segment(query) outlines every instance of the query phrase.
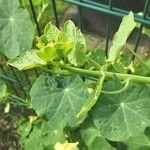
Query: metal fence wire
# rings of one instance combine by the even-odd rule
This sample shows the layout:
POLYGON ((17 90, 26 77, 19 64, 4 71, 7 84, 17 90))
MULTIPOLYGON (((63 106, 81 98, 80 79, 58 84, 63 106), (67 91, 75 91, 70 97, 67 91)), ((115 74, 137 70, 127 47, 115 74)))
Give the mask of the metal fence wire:
MULTIPOLYGON (((114 1, 116 0, 100 0, 97 2, 98 0, 61 0, 61 1, 75 5, 78 7, 78 12, 79 26, 82 31, 83 27, 83 23, 84 23, 82 10, 85 9, 96 11, 96 12, 107 16, 107 22, 105 35, 106 39, 105 49, 107 54, 109 44, 110 34, 110 29, 111 23, 110 18, 113 17, 117 18, 121 18, 128 14, 129 11, 119 8, 114 6, 114 1)), ((32 82, 30 79, 30 72, 28 71, 24 71, 20 72, 10 66, 7 66, 7 68, 0 64, 0 69, 1 73, 0 74, 0 78, 2 78, 7 81, 9 86, 13 93, 15 93, 17 96, 24 95, 23 97, 28 97, 29 90, 32 84, 32 82), (17 89, 21 89, 19 91, 19 93, 17 89), (21 90, 21 95, 20 93, 21 90)), ((140 22, 140 27, 137 34, 135 41, 134 50, 136 53, 141 38, 142 30, 144 26, 150 26, 150 16, 148 16, 148 13, 150 5, 150 0, 141 0, 142 2, 146 4, 143 4, 143 14, 144 15, 140 16, 135 13, 134 15, 135 19, 139 24, 140 22)), ((40 37, 41 33, 34 6, 32 0, 29 0, 29 2, 31 10, 36 26, 37 32, 40 37)), ((51 3, 53 7, 53 13, 57 27, 59 27, 59 23, 57 9, 56 0, 50 0, 49 4, 50 3, 51 3)), ((36 70, 31 70, 35 73, 34 74, 36 78, 38 75, 38 71, 36 70)), ((8 58, 3 57, 1 62, 6 62, 8 58)), ((94 20, 95 22, 98 20, 94 20)), ((94 25, 93 23, 93 27, 94 29, 94 25)))

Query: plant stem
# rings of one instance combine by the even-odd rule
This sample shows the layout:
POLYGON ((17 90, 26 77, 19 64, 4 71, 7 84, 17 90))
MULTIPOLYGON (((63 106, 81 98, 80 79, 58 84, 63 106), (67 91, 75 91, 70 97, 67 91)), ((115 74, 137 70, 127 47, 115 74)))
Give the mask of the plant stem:
MULTIPOLYGON (((106 78, 114 78, 114 76, 116 76, 121 80, 127 80, 135 82, 140 83, 150 84, 150 77, 139 76, 137 75, 125 74, 110 72, 108 72, 106 70, 105 74, 106 78)), ((74 73, 86 75, 99 78, 100 74, 101 76, 101 71, 95 71, 84 69, 73 67, 70 66, 65 64, 57 63, 53 63, 52 65, 59 67, 62 69, 65 69, 69 71, 74 73)))

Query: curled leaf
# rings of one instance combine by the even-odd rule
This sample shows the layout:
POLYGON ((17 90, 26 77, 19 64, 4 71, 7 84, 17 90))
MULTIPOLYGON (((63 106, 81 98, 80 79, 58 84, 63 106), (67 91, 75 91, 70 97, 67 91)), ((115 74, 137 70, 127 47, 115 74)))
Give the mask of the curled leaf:
POLYGON ((118 31, 115 33, 112 43, 112 45, 109 52, 109 58, 108 60, 112 62, 113 61, 117 59, 120 52, 120 49, 123 48, 121 47, 125 45, 128 38, 130 34, 133 30, 135 28, 136 24, 134 20, 134 16, 132 12, 129 12, 129 14, 123 18, 120 26, 118 31))

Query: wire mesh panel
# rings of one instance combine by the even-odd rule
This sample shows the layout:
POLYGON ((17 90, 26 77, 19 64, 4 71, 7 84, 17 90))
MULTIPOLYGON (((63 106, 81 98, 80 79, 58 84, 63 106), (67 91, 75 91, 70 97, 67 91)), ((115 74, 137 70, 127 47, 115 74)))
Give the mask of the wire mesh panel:
MULTIPOLYGON (((93 0, 95 1, 87 0, 63 0, 66 2, 77 5, 80 9, 79 14, 80 12, 80 20, 83 19, 84 15, 89 15, 85 13, 88 13, 87 9, 96 11, 97 12, 100 14, 103 14, 103 17, 102 15, 98 15, 94 13, 91 13, 91 16, 87 16, 88 20, 89 20, 90 17, 93 18, 92 14, 95 15, 93 14, 97 15, 97 18, 94 19, 96 20, 92 20, 93 22, 93 28, 96 28, 94 27, 95 23, 94 22, 100 21, 100 19, 98 17, 101 17, 101 22, 107 20, 106 29, 105 36, 106 34, 106 52, 108 49, 108 44, 110 32, 110 26, 111 26, 113 22, 114 24, 113 26, 117 25, 118 23, 111 20, 112 16, 114 20, 116 18, 121 18, 127 14, 128 14, 129 10, 133 11, 134 12, 135 20, 136 21, 140 23, 141 23, 140 28, 136 37, 134 51, 136 51, 138 47, 139 42, 141 37, 142 30, 144 26, 145 25, 149 26, 150 24, 150 19, 148 15, 149 6, 150 4, 150 0, 141 1, 143 0, 135 1, 125 1, 105 0, 107 1, 101 0, 93 0), (141 16, 140 17, 137 13, 139 12, 143 12, 143 15, 141 16), (83 14, 81 13, 82 9, 85 14, 83 14), (84 11, 85 10, 86 7, 86 11, 84 11), (104 17, 105 15, 105 19, 104 17), (134 5, 135 4, 137 5, 134 5)), ((80 21, 80 23, 83 23, 83 21, 80 21)), ((81 27, 84 25, 80 25, 81 27)))

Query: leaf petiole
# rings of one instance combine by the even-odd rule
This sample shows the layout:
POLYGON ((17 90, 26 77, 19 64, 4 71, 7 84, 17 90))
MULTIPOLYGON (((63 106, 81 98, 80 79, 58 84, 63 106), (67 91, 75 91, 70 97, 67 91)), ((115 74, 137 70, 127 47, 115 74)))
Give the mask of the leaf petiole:
MULTIPOLYGON (((138 76, 139 75, 126 74, 118 73, 110 72, 106 71, 105 74, 106 78, 114 78, 112 77, 116 76, 121 80, 130 80, 130 82, 144 83, 149 84, 150 84, 150 77, 138 76)), ((73 73, 81 74, 90 76, 99 78, 100 74, 101 76, 101 71, 96 71, 85 69, 78 68, 70 66, 65 64, 59 63, 53 63, 52 65, 55 67, 60 67, 61 69, 65 69, 73 73)))
POLYGON ((83 107, 81 111, 77 114, 77 118, 79 118, 83 116, 87 113, 89 113, 87 112, 91 110, 91 109, 96 103, 100 95, 102 89, 103 83, 105 79, 105 74, 101 75, 101 76, 98 81, 96 91, 95 91, 93 99, 86 105, 88 106, 83 107))
POLYGON ((101 90, 101 93, 106 94, 110 94, 110 95, 122 93, 123 92, 128 88, 129 84, 129 80, 127 80, 126 83, 123 88, 120 89, 115 91, 105 91, 101 90))

